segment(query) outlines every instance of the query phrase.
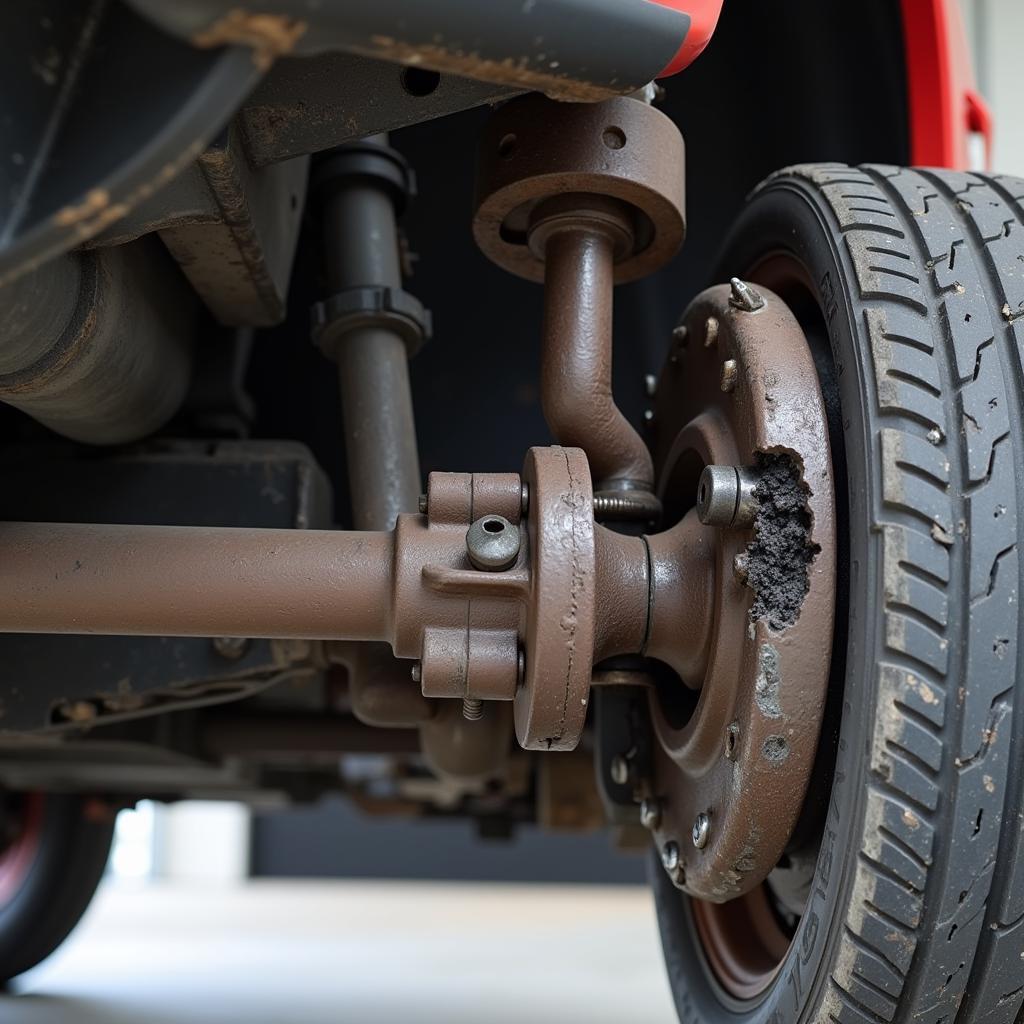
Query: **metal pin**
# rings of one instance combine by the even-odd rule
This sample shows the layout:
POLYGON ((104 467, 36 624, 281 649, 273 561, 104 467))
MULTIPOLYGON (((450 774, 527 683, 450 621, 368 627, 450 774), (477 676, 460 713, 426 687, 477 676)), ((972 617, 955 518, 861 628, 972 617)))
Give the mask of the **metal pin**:
POLYGON ((766 306, 765 298, 751 286, 738 278, 734 277, 730 279, 731 292, 729 303, 732 307, 745 312, 754 312, 766 306))

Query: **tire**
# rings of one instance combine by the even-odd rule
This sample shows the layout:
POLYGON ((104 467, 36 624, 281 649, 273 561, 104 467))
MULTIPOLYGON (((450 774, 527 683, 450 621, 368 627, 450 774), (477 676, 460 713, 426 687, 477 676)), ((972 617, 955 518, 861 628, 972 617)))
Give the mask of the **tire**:
POLYGON ((98 815, 88 800, 72 795, 32 794, 17 798, 12 811, 19 817, 12 841, 0 859, 0 982, 6 982, 42 962, 64 941, 83 915, 94 894, 106 864, 113 836, 113 814, 103 809, 98 815))
POLYGON ((816 830, 820 841, 808 898, 776 976, 756 1000, 736 1001, 721 988, 701 947, 690 906, 655 865, 653 879, 668 972, 680 1019, 688 1024, 722 1021, 953 1024, 1014 1024, 1024 1004, 1024 708, 1015 707, 1023 693, 1020 547, 1024 514, 1024 180, 937 170, 824 165, 788 168, 755 190, 726 243, 718 279, 737 273, 778 291, 802 321, 837 406, 832 449, 845 464, 845 486, 837 463, 837 495, 847 510, 846 570, 838 611, 837 662, 831 685, 838 713, 823 735, 819 762, 832 765, 816 830))

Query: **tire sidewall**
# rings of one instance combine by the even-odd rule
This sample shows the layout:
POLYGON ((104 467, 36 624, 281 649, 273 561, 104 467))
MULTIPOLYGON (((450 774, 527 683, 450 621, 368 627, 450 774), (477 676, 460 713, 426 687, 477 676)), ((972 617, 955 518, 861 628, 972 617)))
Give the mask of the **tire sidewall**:
POLYGON ((697 937, 687 899, 676 892, 653 856, 650 864, 667 966, 682 1024, 735 1020, 761 1024, 817 1023, 851 900, 856 862, 864 826, 864 793, 876 704, 874 667, 879 655, 881 548, 870 528, 881 485, 878 461, 872 455, 873 418, 870 347, 860 333, 850 289, 857 277, 839 240, 838 223, 813 190, 798 178, 778 177, 764 184, 748 203, 724 245, 716 280, 737 274, 758 282, 756 266, 775 253, 791 257, 803 267, 815 291, 828 334, 827 344, 841 408, 841 427, 832 438, 833 450, 840 444, 845 454, 849 569, 839 565, 838 579, 846 591, 848 627, 844 673, 833 676, 829 686, 843 686, 842 711, 838 737, 824 735, 822 742, 835 744, 835 769, 824 818, 824 830, 808 904, 776 979, 757 1005, 735 1003, 715 983, 697 937))

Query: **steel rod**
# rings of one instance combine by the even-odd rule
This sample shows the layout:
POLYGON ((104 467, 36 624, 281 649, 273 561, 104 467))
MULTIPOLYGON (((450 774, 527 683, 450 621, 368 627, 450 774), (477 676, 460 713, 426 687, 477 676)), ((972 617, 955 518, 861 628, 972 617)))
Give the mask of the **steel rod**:
POLYGON ((391 620, 392 537, 390 533, 259 529, 23 523, 9 522, 0 525, 0 632, 369 640, 386 641, 391 620))

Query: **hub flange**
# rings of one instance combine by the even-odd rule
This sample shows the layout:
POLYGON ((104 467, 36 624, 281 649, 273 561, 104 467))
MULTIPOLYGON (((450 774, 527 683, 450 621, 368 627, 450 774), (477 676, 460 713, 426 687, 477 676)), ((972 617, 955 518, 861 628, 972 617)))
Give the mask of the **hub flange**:
POLYGON ((714 539, 713 576, 707 663, 683 678, 685 685, 651 700, 657 748, 654 783, 661 814, 655 833, 661 847, 680 851, 670 875, 679 887, 700 898, 721 903, 754 889, 778 862, 795 827, 813 767, 828 685, 835 592, 835 508, 826 412, 811 351, 799 324, 779 297, 761 289, 762 305, 732 301, 738 289, 724 284, 700 294, 685 313, 657 387, 655 458, 660 471, 658 492, 668 516, 690 519, 699 513, 692 507, 705 466, 736 466, 757 474, 755 518, 699 527, 714 539), (730 369, 728 390, 722 387, 723 366, 730 369))

